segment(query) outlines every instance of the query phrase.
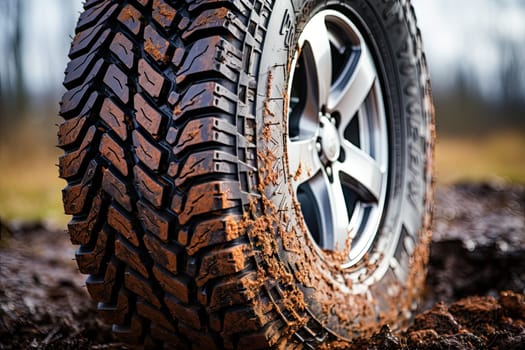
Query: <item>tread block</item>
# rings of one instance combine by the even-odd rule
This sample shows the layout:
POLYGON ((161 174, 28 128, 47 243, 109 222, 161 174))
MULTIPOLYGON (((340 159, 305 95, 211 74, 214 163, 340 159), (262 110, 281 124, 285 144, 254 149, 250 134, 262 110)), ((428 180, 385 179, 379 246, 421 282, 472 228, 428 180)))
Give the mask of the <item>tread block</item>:
POLYGON ((227 219, 217 219, 202 221, 195 225, 189 246, 187 248, 188 255, 193 255, 203 248, 217 244, 226 243, 239 237, 239 230, 230 230, 227 225, 236 225, 236 222, 240 222, 242 218, 240 215, 230 217, 227 219))
POLYGON ((182 17, 179 22, 177 26, 177 28, 181 31, 186 30, 190 24, 191 22, 190 18, 183 16, 182 17))
POLYGON ((238 97, 223 86, 215 82, 204 82, 191 85, 183 95, 181 100, 178 96, 172 94, 169 99, 170 103, 176 104, 173 112, 175 120, 180 119, 184 114, 189 113, 195 114, 195 112, 204 113, 204 112, 217 111, 227 113, 231 115, 236 113, 238 97))
POLYGON ((89 97, 81 111, 70 118, 65 118, 67 116, 63 116, 65 119, 65 121, 60 127, 58 132, 59 140, 59 147, 67 146, 71 144, 79 142, 80 131, 82 131, 84 125, 81 126, 75 122, 71 124, 68 123, 69 120, 78 120, 78 118, 84 118, 88 119, 96 103, 97 103, 98 95, 95 91, 89 97))
POLYGON ((115 10, 118 5, 114 3, 108 10, 108 6, 112 3, 106 1, 94 6, 87 9, 81 14, 77 23, 77 28, 83 28, 93 24, 98 21, 100 23, 106 20, 115 10))
POLYGON ((153 323, 150 327, 151 334, 153 338, 163 341, 165 345, 164 349, 168 349, 187 350, 191 349, 191 347, 186 345, 175 333, 160 326, 160 325, 153 323))
POLYGON ((209 280, 233 274, 243 270, 247 267, 247 253, 251 250, 249 246, 245 244, 219 250, 213 251, 204 256, 201 263, 198 276, 196 280, 197 286, 201 287, 206 284, 209 280))
POLYGON ((148 25, 144 31, 144 49, 156 62, 161 63, 169 63, 169 57, 168 53, 170 50, 170 42, 160 35, 152 26, 148 25))
POLYGON ((211 174, 237 174, 237 167, 238 161, 237 157, 225 152, 220 151, 208 150, 209 151, 198 152, 190 154, 175 179, 174 178, 175 185, 179 187, 188 181, 196 177, 211 174))
MULTIPOLYGON (((179 220, 182 225, 186 224, 193 216, 205 214, 210 212, 232 208, 240 206, 244 203, 248 203, 248 195, 241 191, 240 183, 235 181, 213 181, 196 185, 189 189, 187 199, 183 210, 179 216, 179 220)), ((176 211, 177 207, 176 198, 175 196, 172 205, 173 210, 176 211)))
POLYGON ((154 20, 166 30, 170 28, 175 18, 177 11, 172 7, 162 0, 153 0, 153 11, 152 16, 154 20))
POLYGON ((173 53, 171 62, 176 68, 180 68, 183 59, 186 53, 186 50, 182 48, 175 48, 174 53, 173 53))
POLYGON ((81 182, 74 185, 70 184, 65 188, 62 191, 65 213, 69 215, 77 215, 82 213, 86 205, 86 201, 91 185, 93 178, 98 170, 98 163, 93 159, 88 166, 87 170, 85 172, 81 182))
POLYGON ((101 3, 104 0, 86 0, 83 5, 84 9, 89 9, 91 7, 101 3))
POLYGON ((103 190, 107 193, 113 198, 123 207, 130 212, 132 211, 132 206, 131 201, 125 181, 121 181, 121 180, 107 168, 103 168, 103 175, 102 186, 103 190))
POLYGON ((94 125, 89 128, 84 137, 81 144, 77 150, 66 153, 59 158, 59 171, 60 177, 66 179, 78 175, 79 172, 85 160, 91 144, 96 134, 96 128, 94 125))
POLYGON ((135 116, 137 121, 155 140, 159 140, 159 133, 161 129, 165 124, 163 115, 154 108, 139 94, 135 94, 134 99, 134 106, 136 110, 135 116))
POLYGON ((111 30, 101 25, 93 28, 89 28, 83 31, 77 33, 73 39, 71 47, 69 53, 69 57, 72 58, 76 57, 89 51, 89 48, 93 46, 100 37, 105 37, 109 34, 111 30))
POLYGON ((172 316, 180 322, 183 322, 189 325, 195 329, 201 329, 203 326, 200 315, 202 311, 201 307, 193 305, 184 305, 174 297, 170 295, 166 295, 165 299, 165 303, 169 310, 172 316))
POLYGON ((110 45, 110 49, 127 68, 130 69, 133 67, 134 59, 133 48, 133 44, 123 33, 117 32, 113 40, 110 45))
POLYGON ((66 68, 64 82, 63 81, 64 86, 69 87, 73 87, 73 85, 80 82, 83 78, 89 68, 91 67, 98 50, 105 42, 109 34, 109 30, 105 30, 95 43, 89 50, 89 52, 81 56, 79 56, 69 62, 66 68))
POLYGON ((128 267, 125 271, 124 276, 124 281, 126 288, 158 308, 160 308, 161 304, 150 284, 146 279, 128 267))
POLYGON ((99 192, 92 201, 91 208, 89 209, 87 217, 83 218, 73 218, 68 224, 68 229, 70 236, 71 242, 74 244, 88 244, 91 239, 91 234, 97 222, 101 210, 102 200, 99 192))
POLYGON ((218 7, 215 5, 219 3, 223 4, 227 4, 230 6, 233 4, 240 12, 244 12, 246 9, 251 10, 252 6, 252 2, 248 0, 242 0, 242 2, 238 0, 191 0, 186 2, 189 3, 188 9, 191 13, 197 10, 209 8, 213 4, 214 7, 218 7))
MULTIPOLYGON (((63 95, 60 108, 60 114, 63 116, 70 113, 75 111, 81 104, 90 89, 94 79, 97 74, 102 73, 104 61, 101 57, 95 64, 88 75, 84 78, 85 83, 79 86, 69 90, 63 95)), ((95 92, 91 92, 90 100, 93 94, 98 94, 95 92)))
MULTIPOLYGON (((213 312, 208 315, 209 323, 209 329, 215 332, 221 332, 223 327, 222 328, 223 317, 222 313, 220 311, 218 312, 213 312)), ((229 346, 225 345, 225 348, 234 348, 233 346, 229 346)))
POLYGON ((115 65, 111 64, 107 70, 103 80, 106 85, 110 88, 121 101, 126 105, 129 101, 129 95, 128 78, 126 74, 122 71, 115 65))
POLYGON ((150 96, 154 98, 158 98, 162 91, 164 84, 165 80, 162 75, 155 70, 146 60, 140 59, 138 64, 139 78, 139 84, 150 96))
POLYGON ((100 111, 100 115, 103 121, 124 141, 127 139, 127 127, 125 119, 125 114, 110 98, 106 98, 103 103, 100 111))
POLYGON ((272 309, 270 304, 270 308, 266 308, 266 310, 254 310, 254 308, 250 307, 238 310, 226 311, 224 315, 224 325, 222 334, 227 335, 232 335, 238 333, 258 330, 267 323, 270 319, 264 312, 268 312, 272 309))
POLYGON ((164 187, 160 184, 147 175, 147 173, 138 166, 134 166, 135 181, 136 185, 141 196, 147 200, 156 207, 159 208, 162 206, 164 191, 164 187))
POLYGON ((104 319, 106 323, 113 324, 123 325, 129 312, 129 298, 128 293, 122 289, 118 291, 117 304, 115 305, 108 303, 98 303, 97 309, 104 319))
POLYGON ((132 134, 134 147, 135 148, 137 157, 150 169, 155 171, 159 169, 161 163, 164 157, 164 152, 160 149, 155 146, 146 139, 138 130, 134 130, 132 134))
POLYGON ((136 344, 142 340, 143 334, 145 330, 144 324, 145 322, 138 316, 135 313, 131 318, 129 325, 124 326, 115 324, 112 327, 112 331, 116 338, 126 343, 136 344))
POLYGON ((189 147, 199 145, 205 143, 210 143, 218 145, 230 146, 234 146, 236 142, 237 132, 235 127, 226 121, 213 117, 205 117, 207 118, 195 119, 188 122, 180 133, 180 137, 177 143, 173 148, 173 152, 178 155, 189 147))
POLYGON ((158 264, 162 266, 171 273, 176 274, 178 273, 178 255, 175 249, 166 245, 161 243, 158 239, 150 235, 146 235, 144 238, 144 242, 149 253, 152 259, 158 264))
POLYGON ((189 240, 188 232, 187 228, 185 229, 180 229, 178 232, 177 239, 177 243, 178 243, 183 246, 185 246, 188 244, 189 240))
POLYGON ((174 325, 167 319, 165 314, 161 311, 153 307, 147 303, 141 300, 136 301, 137 313, 143 317, 150 320, 154 323, 158 324, 164 328, 172 332, 176 332, 174 325))
POLYGON ((67 120, 60 125, 57 135, 58 135, 58 142, 60 147, 66 146, 76 142, 79 136, 81 131, 82 131, 86 121, 87 117, 86 115, 81 115, 68 120, 67 120))
POLYGON ((161 286, 166 293, 172 294, 176 298, 182 302, 188 304, 190 299, 190 295, 192 287, 192 282, 188 277, 181 275, 174 275, 155 264, 153 268, 153 273, 161 286))
POLYGON ((250 272, 241 277, 229 278, 219 282, 213 289, 210 297, 209 304, 210 308, 214 310, 235 305, 242 305, 253 299, 255 296, 255 292, 254 288, 257 284, 257 276, 255 272, 250 272))
POLYGON ((244 336, 240 338, 237 345, 239 349, 249 348, 256 350, 261 350, 270 348, 277 343, 281 336, 281 330, 284 326, 281 320, 276 320, 266 325, 261 331, 244 336))
POLYGON ((113 140, 109 134, 103 134, 99 147, 99 150, 102 156, 103 156, 113 165, 125 176, 129 175, 128 174, 128 166, 127 166, 125 153, 122 147, 119 146, 117 142, 113 140))
POLYGON ((171 224, 172 219, 166 214, 162 213, 158 213, 151 209, 144 201, 139 201, 137 205, 138 205, 138 213, 139 219, 142 223, 147 231, 153 234, 163 241, 168 243, 169 236, 169 232, 171 224))
POLYGON ((176 81, 179 85, 187 78, 197 74, 209 73, 214 71, 219 73, 224 77, 232 81, 236 81, 238 74, 242 67, 242 55, 235 47, 220 36, 211 37, 199 40, 193 44, 184 62, 177 75, 176 81))
POLYGON ((120 260, 146 278, 148 278, 149 274, 147 268, 147 264, 141 251, 135 248, 130 244, 121 238, 117 238, 115 242, 115 256, 120 260))
POLYGON ((112 293, 116 282, 118 269, 118 264, 115 259, 111 259, 106 268, 106 270, 103 278, 92 275, 89 276, 86 281, 86 285, 87 289, 93 300, 104 303, 109 303, 111 300, 112 293))
MULTIPOLYGON (((201 349, 212 350, 221 348, 215 343, 214 337, 211 334, 206 332, 198 331, 183 323, 178 325, 179 331, 187 337, 190 341, 193 349, 201 349)), ((249 347, 239 348, 242 349, 249 349, 249 347)))
POLYGON ((141 22, 142 16, 140 12, 133 6, 128 4, 123 8, 119 14, 118 19, 121 23, 127 27, 133 34, 138 35, 140 31, 141 27, 141 22))
POLYGON ((170 177, 174 178, 178 177, 180 163, 178 162, 170 162, 170 163, 168 167, 167 173, 170 177))
POLYGON ((89 88, 89 84, 84 84, 69 90, 64 94, 60 103, 60 115, 64 116, 65 119, 69 119, 64 115, 75 110, 79 105, 82 99, 87 92, 89 88))
POLYGON ((107 218, 107 223, 115 230, 124 237, 136 247, 139 247, 140 243, 136 232, 134 228, 130 219, 124 214, 119 210, 113 206, 111 206, 108 211, 107 218))
POLYGON ((85 245, 83 245, 77 249, 75 256, 80 272, 84 274, 90 274, 95 275, 99 273, 101 265, 105 255, 108 238, 108 234, 103 229, 98 232, 97 239, 95 243, 94 247, 91 248, 85 245))
POLYGON ((245 27, 235 14, 226 8, 209 9, 204 11, 192 22, 190 26, 182 35, 182 39, 187 40, 198 33, 205 32, 207 33, 226 32, 232 35, 241 41, 245 32, 247 32, 245 27))

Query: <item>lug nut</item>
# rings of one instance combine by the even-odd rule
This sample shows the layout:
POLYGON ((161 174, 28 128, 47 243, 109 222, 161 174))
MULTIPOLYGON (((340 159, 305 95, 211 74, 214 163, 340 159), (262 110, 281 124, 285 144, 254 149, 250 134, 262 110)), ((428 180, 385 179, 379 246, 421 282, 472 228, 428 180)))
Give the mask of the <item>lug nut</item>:
POLYGON ((320 142, 317 142, 316 144, 316 148, 317 152, 321 152, 322 147, 320 142))

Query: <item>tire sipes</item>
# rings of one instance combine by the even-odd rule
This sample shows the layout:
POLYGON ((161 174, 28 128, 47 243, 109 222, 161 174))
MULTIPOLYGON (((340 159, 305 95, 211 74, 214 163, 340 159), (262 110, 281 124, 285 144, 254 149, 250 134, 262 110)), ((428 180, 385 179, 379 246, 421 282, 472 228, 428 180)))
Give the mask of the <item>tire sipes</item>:
POLYGON ((141 0, 127 1, 87 0, 79 18, 66 69, 60 114, 64 119, 58 130, 59 147, 65 150, 59 161, 60 177, 68 181, 62 195, 66 214, 73 215, 68 227, 72 243, 80 246, 75 255, 81 273, 89 275, 85 285, 103 317, 120 341, 149 348, 186 349, 347 348, 351 339, 374 331, 380 325, 402 326, 416 306, 424 281, 430 235, 434 126, 430 84, 413 11, 408 1, 350 0, 346 1, 264 0, 141 0), (364 259, 348 268, 342 268, 341 253, 323 249, 315 242, 290 184, 296 173, 289 167, 286 142, 289 99, 287 88, 302 29, 315 14, 327 9, 343 14, 361 30, 373 52, 384 99, 391 157, 385 206, 378 232, 364 259))

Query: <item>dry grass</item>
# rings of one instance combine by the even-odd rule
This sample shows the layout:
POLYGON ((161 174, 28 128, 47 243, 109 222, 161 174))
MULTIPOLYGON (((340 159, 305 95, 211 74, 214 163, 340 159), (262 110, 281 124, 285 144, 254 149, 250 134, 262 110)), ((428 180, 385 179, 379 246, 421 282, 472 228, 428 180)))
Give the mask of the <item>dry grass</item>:
MULTIPOLYGON (((59 179, 56 164, 61 151, 54 147, 56 140, 56 128, 54 124, 59 118, 42 117, 36 120, 32 118, 30 122, 23 122, 7 132, 2 130, 0 137, 0 218, 11 220, 45 220, 64 227, 69 218, 63 214, 61 200, 61 190, 66 183, 59 179)), ((439 184, 447 184, 462 181, 483 181, 501 179, 511 182, 525 183, 525 132, 506 132, 492 135, 481 135, 477 137, 456 137, 444 136, 439 138, 436 151, 436 166, 437 180, 439 184)))
POLYGON ((439 137, 436 149, 436 176, 438 183, 447 184, 462 181, 485 181, 500 180, 517 183, 525 183, 525 131, 507 131, 487 135, 453 137, 447 136, 439 137))
POLYGON ((41 117, 40 119, 21 123, 8 131, 3 130, 0 139, 0 218, 11 220, 44 220, 57 225, 64 226, 68 219, 63 213, 61 202, 61 189, 66 183, 58 178, 58 169, 55 164, 61 151, 54 147, 56 140, 56 129, 53 124, 57 119, 41 117))

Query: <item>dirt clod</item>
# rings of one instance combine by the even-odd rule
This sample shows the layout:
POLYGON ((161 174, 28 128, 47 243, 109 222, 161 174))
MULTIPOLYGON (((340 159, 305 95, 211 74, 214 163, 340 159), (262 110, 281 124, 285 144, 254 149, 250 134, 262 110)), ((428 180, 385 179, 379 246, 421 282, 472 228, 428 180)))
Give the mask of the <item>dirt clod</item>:
POLYGON ((78 273, 74 260, 74 251, 65 232, 50 230, 40 224, 18 225, 3 226, 0 238, 0 286, 0 349, 85 349, 96 344, 105 344, 110 348, 119 348, 122 344, 115 344, 110 334, 110 327, 104 324, 96 313, 96 306, 89 298, 84 286, 83 276, 78 273))
POLYGON ((432 309, 422 313, 416 317, 413 325, 404 332, 394 334, 386 327, 368 339, 356 341, 352 349, 433 349, 437 350, 460 349, 506 349, 513 348, 517 349, 524 345, 525 323, 523 318, 512 318, 508 315, 516 315, 516 311, 525 305, 523 301, 523 295, 510 292, 503 292, 499 300, 491 296, 481 297, 469 297, 456 302, 448 307, 443 303, 439 303, 432 309), (510 297, 516 301, 522 299, 521 303, 507 303, 510 297))

